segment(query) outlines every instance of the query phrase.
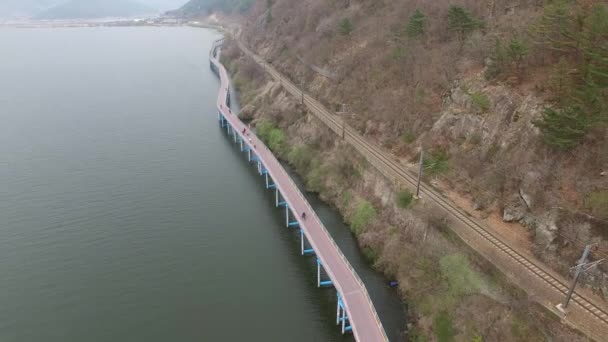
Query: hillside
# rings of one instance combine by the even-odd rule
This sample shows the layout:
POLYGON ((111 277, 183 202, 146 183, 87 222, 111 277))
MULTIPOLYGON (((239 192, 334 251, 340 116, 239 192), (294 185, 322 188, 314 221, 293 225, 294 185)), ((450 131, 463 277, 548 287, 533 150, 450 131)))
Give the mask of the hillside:
POLYGON ((61 3, 61 0, 5 0, 0 3, 0 18, 29 18, 42 11, 61 3))
POLYGON ((188 17, 204 16, 214 12, 220 11, 226 13, 230 13, 235 12, 240 13, 244 13, 250 9, 255 0, 190 0, 179 9, 176 11, 170 12, 173 14, 188 17))
MULTIPOLYGON (((608 258, 608 8, 602 1, 530 0, 458 1, 322 0, 259 0, 253 4, 246 20, 241 23, 241 38, 252 50, 332 110, 347 109, 341 116, 350 126, 394 155, 404 166, 414 170, 422 147, 425 151, 424 178, 469 212, 493 228, 496 234, 533 254, 568 279, 585 244, 596 243, 590 260, 608 258)), ((486 340, 519 340, 514 317, 530 321, 526 328, 557 340, 575 340, 565 335, 560 338, 548 322, 538 322, 524 314, 532 305, 496 294, 504 284, 487 287, 489 269, 473 256, 468 255, 473 271, 456 256, 467 253, 447 234, 442 214, 428 211, 423 202, 412 202, 411 193, 395 184, 388 184, 309 116, 303 108, 283 93, 256 65, 229 42, 224 57, 233 73, 244 105, 241 116, 253 120, 272 148, 301 173, 309 188, 340 209, 372 261, 391 278, 398 278, 405 299, 413 305, 421 334, 429 335, 448 320, 460 329, 448 332, 466 341, 480 334, 486 340), (465 269, 470 287, 454 298, 449 293, 451 276, 446 268, 453 262, 465 269), (479 317, 463 308, 488 312, 488 317, 479 317), (429 233, 429 241, 421 252, 420 243, 429 233), (426 295, 420 295, 420 284, 428 287, 426 295)), ((608 264, 588 270, 581 282, 600 296, 608 299, 608 264)))
POLYGON ((130 17, 140 15, 156 13, 155 10, 139 2, 132 0, 72 0, 50 8, 36 15, 35 19, 84 19, 114 17, 130 17))
MULTIPOLYGON (((278 0, 257 2, 243 35, 253 48, 297 83, 304 82, 308 90, 332 108, 347 103, 348 123, 404 160, 415 161, 421 145, 427 151, 428 175, 461 201, 467 201, 483 216, 525 226, 522 238, 532 240, 536 252, 565 273, 575 261, 586 242, 602 241, 595 258, 608 255, 608 119, 608 8, 599 1, 572 2, 556 1, 543 5, 538 1, 492 1, 490 7, 484 2, 469 0, 455 7, 451 2, 338 1, 334 2, 278 0), (336 77, 328 78, 314 70, 330 70, 336 77)), ((608 297, 608 279, 592 285, 608 297)))

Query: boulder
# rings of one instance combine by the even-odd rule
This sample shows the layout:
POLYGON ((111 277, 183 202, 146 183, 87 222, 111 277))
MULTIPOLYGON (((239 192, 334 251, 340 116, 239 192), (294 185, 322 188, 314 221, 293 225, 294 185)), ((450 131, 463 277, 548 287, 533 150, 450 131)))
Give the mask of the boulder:
POLYGON ((528 208, 525 203, 522 199, 519 193, 511 195, 505 205, 503 211, 503 221, 508 222, 515 222, 519 221, 525 217, 528 208))

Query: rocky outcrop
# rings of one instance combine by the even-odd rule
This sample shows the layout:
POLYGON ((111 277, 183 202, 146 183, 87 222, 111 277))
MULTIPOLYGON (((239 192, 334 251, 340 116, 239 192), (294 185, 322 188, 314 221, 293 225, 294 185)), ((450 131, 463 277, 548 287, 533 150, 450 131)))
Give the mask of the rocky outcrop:
POLYGON ((541 253, 541 255, 547 252, 555 252, 558 247, 558 241, 559 231, 558 222, 559 212, 556 208, 541 215, 535 219, 534 236, 534 241, 535 245, 541 253))

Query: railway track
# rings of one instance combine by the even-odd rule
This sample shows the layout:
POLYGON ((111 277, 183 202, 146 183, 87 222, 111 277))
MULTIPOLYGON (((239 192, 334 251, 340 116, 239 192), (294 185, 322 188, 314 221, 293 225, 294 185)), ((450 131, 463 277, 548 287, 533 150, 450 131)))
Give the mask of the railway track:
MULTIPOLYGON (((498 250, 547 285, 565 296, 568 292, 569 286, 561 279, 544 270, 537 263, 508 245, 489 230, 471 218, 464 211, 457 207, 428 185, 421 182, 420 189, 421 195, 431 200, 498 250)), ((378 147, 368 141, 346 124, 343 130, 342 119, 329 111, 321 104, 304 93, 303 99, 305 104, 311 112, 338 135, 344 134, 345 140, 366 157, 370 163, 389 179, 415 187, 417 182, 417 177, 403 168, 378 147)), ((264 61, 239 42, 241 49, 258 63, 290 93, 299 99, 302 98, 302 91, 289 80, 285 78, 264 61)), ((572 303, 588 313, 603 324, 608 325, 608 312, 583 295, 575 291, 572 297, 572 303)))

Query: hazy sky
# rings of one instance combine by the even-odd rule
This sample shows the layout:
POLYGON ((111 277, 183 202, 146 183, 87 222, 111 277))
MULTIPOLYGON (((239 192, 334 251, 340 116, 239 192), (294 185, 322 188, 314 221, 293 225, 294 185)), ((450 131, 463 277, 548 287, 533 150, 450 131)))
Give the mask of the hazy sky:
MULTIPOLYGON (((0 0, 0 17, 4 18, 19 17, 26 17, 33 16, 41 11, 60 4, 68 2, 68 0, 0 0)), ((179 8, 189 0, 135 0, 138 2, 160 11, 165 11, 179 8)), ((98 2, 100 0, 79 0, 83 2, 92 1, 98 2)))

